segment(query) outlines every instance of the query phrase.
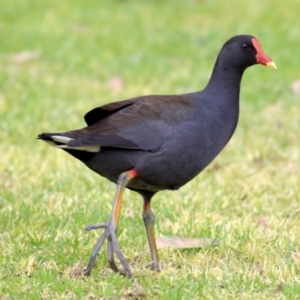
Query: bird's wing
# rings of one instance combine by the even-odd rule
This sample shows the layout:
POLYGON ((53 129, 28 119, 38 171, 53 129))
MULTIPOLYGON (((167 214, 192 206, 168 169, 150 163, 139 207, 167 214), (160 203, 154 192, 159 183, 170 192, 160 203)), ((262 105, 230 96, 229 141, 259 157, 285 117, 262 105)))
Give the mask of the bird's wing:
POLYGON ((110 103, 94 109, 88 112, 84 117, 85 120, 88 126, 90 126, 107 117, 118 112, 119 110, 123 109, 128 106, 134 104, 134 99, 128 99, 130 100, 125 100, 117 102, 110 103))
POLYGON ((192 103, 188 97, 184 95, 177 95, 173 96, 144 96, 105 105, 94 109, 85 115, 85 120, 89 126, 80 130, 72 131, 65 134, 72 139, 67 145, 70 147, 77 147, 93 145, 94 146, 138 149, 154 151, 158 150, 162 145, 166 136, 172 133, 175 125, 186 120, 189 113, 192 113, 192 103))

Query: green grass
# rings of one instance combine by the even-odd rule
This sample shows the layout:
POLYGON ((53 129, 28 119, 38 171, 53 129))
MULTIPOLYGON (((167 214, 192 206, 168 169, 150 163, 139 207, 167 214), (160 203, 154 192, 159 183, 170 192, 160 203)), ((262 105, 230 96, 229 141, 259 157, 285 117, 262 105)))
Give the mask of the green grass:
POLYGON ((190 237, 213 237, 222 240, 220 247, 184 250, 160 250, 163 271, 158 275, 145 267, 150 261, 146 238, 141 218, 142 202, 138 195, 126 191, 118 234, 121 247, 137 279, 149 299, 299 299, 300 289, 300 206, 299 93, 293 91, 290 86, 299 79, 299 6, 296 0, 243 1, 134 1, 72 1, 2 0, 0 14, 0 222, 0 299, 138 299, 135 287, 125 278, 109 270, 104 251, 100 253, 90 278, 83 277, 82 270, 88 259, 99 232, 83 233, 86 224, 107 220, 109 215, 115 187, 86 168, 67 154, 49 147, 34 138, 42 131, 60 131, 82 127, 84 123, 82 117, 88 110, 105 103, 144 94, 174 94, 200 90, 206 84, 219 49, 228 38, 236 34, 249 33, 259 38, 265 51, 273 58, 279 68, 277 73, 257 65, 247 71, 242 82, 240 123, 234 136, 224 151, 201 175, 177 192, 161 192, 153 199, 153 209, 157 218, 157 236, 174 235, 190 237), (109 82, 114 78, 122 79, 122 89, 112 88, 109 82))

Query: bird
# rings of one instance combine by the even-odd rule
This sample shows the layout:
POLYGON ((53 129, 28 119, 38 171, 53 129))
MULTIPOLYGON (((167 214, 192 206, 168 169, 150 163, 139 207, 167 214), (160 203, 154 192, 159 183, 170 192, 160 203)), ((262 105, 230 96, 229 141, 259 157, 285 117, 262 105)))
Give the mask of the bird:
POLYGON ((116 183, 116 190, 113 202, 111 214, 107 221, 89 225, 85 228, 87 232, 96 229, 104 229, 94 247, 89 262, 85 270, 85 275, 90 275, 98 254, 107 239, 107 246, 106 253, 109 265, 113 271, 126 275, 132 279, 133 274, 121 250, 117 237, 117 230, 121 212, 121 206, 125 187, 141 195, 143 202, 142 216, 145 228, 151 255, 151 269, 161 271, 154 230, 155 216, 151 209, 151 200, 157 192, 165 190, 177 190, 194 178, 210 164, 226 145, 232 136, 237 126, 239 115, 239 98, 241 81, 244 71, 252 65, 258 64, 277 70, 276 66, 272 59, 264 52, 258 39, 251 35, 236 35, 229 39, 222 47, 218 55, 209 80, 204 89, 200 91, 177 95, 146 95, 111 103, 95 108, 85 114, 84 119, 87 126, 80 129, 63 132, 40 133, 37 138, 59 149, 63 150, 82 162, 90 169, 110 181, 116 183), (116 264, 116 255, 123 269, 116 264))

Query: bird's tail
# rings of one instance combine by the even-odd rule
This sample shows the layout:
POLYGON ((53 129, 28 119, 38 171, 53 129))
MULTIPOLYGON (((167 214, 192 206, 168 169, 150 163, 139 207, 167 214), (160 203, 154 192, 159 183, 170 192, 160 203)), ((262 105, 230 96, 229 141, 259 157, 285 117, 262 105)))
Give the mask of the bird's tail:
POLYGON ((61 133, 42 133, 38 135, 37 139, 43 140, 45 142, 51 145, 52 146, 60 148, 62 146, 67 145, 68 142, 72 139, 62 135, 61 133))
POLYGON ((98 146, 88 145, 78 146, 72 147, 67 144, 71 141, 75 139, 73 138, 68 137, 63 133, 42 133, 38 135, 37 139, 43 140, 45 142, 54 147, 63 149, 67 149, 83 151, 92 152, 99 152, 101 148, 98 146))

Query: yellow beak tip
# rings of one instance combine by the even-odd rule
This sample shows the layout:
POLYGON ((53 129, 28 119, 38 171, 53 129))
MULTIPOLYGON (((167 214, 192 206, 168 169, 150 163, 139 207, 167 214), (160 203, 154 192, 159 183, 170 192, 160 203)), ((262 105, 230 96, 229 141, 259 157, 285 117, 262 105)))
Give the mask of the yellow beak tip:
POLYGON ((277 70, 276 64, 272 61, 270 63, 269 61, 266 65, 267 67, 272 69, 277 70))

